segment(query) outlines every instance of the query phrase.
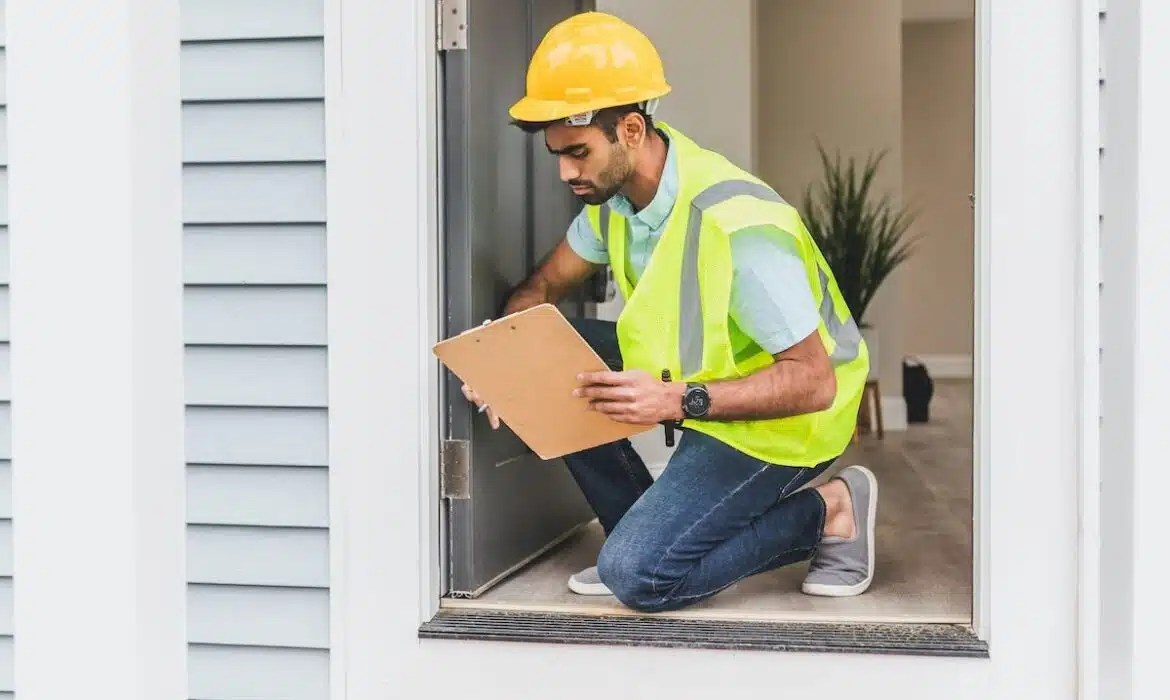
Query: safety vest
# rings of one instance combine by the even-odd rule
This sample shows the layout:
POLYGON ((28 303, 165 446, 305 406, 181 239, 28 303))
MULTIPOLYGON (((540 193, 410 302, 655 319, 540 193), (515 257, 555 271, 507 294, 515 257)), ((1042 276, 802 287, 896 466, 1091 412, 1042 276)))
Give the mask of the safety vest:
POLYGON ((614 277, 626 303, 616 325, 625 370, 641 369, 657 377, 666 369, 675 381, 702 382, 741 378, 773 363, 775 359, 728 322, 732 276, 731 239, 740 230, 770 224, 795 239, 820 316, 818 331, 830 357, 836 376, 836 398, 828 409, 814 413, 772 419, 737 421, 687 420, 682 427, 704 433, 765 462, 791 466, 813 466, 842 454, 852 436, 869 368, 868 349, 842 297, 832 273, 797 212, 760 179, 740 169, 719 154, 702 148, 678 131, 660 122, 676 149, 679 178, 679 195, 645 269, 635 287, 628 275, 626 218, 603 204, 586 207, 594 231, 606 247, 614 277), (739 358, 734 357, 734 348, 754 348, 739 358))

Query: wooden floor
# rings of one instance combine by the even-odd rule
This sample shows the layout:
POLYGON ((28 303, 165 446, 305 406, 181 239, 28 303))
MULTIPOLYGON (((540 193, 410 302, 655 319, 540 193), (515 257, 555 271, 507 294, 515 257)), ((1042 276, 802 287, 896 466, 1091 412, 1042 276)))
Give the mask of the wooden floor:
MULTIPOLYGON (((887 432, 883 441, 871 434, 852 447, 837 466, 864 463, 878 475, 880 491, 876 547, 877 566, 873 583, 868 593, 854 598, 834 599, 806 596, 799 591, 806 563, 746 579, 704 603, 668 615, 683 618, 751 620, 964 623, 971 620, 972 426, 971 383, 964 381, 938 381, 931 405, 931 423, 910 425, 906 432, 887 432)), ((475 600, 444 600, 443 607, 454 607, 593 614, 634 614, 610 597, 582 597, 569 591, 565 582, 570 574, 594 563, 602 542, 601 529, 595 524, 475 600)))

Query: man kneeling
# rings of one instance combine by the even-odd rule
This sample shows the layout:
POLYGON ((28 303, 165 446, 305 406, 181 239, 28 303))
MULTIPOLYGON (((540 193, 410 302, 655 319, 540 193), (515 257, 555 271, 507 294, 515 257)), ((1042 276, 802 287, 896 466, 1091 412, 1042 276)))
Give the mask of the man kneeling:
MULTIPOLYGON (((619 19, 602 13, 583 13, 554 26, 537 49, 528 73, 528 94, 510 109, 515 124, 529 133, 543 133, 547 150, 559 160, 561 177, 585 205, 554 252, 507 300, 506 314, 557 300, 608 264, 626 305, 616 323, 580 318, 574 325, 612 370, 582 376, 578 395, 615 421, 682 429, 680 440, 662 476, 655 482, 627 439, 568 456, 564 459, 607 535, 596 566, 571 576, 569 588, 583 595, 611 595, 634 610, 653 612, 677 609, 704 600, 748 576, 812 559, 802 590, 811 595, 846 596, 864 593, 873 578, 877 483, 869 469, 851 465, 820 487, 801 489, 833 465, 851 439, 869 366, 868 351, 832 274, 796 211, 765 183, 652 116, 658 99, 669 92, 657 52, 642 33, 619 19)), ((482 405, 473 388, 464 386, 465 396, 482 405)))

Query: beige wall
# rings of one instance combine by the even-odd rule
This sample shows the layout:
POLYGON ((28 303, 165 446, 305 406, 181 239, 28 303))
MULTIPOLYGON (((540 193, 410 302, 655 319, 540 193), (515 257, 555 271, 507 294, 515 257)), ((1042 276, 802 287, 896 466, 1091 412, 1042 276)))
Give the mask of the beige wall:
POLYGON ((705 146, 720 152, 741 167, 753 170, 753 123, 756 110, 753 97, 755 66, 753 55, 753 0, 597 0, 597 9, 621 17, 645 33, 656 46, 664 62, 667 79, 674 91, 663 100, 657 116, 676 126, 705 146))
MULTIPOLYGON (((870 151, 888 149, 876 186, 898 200, 902 189, 901 0, 764 0, 759 3, 758 42, 759 174, 798 207, 806 185, 821 178, 821 167, 815 144, 818 138, 830 153, 839 148, 843 156, 854 156, 863 161, 870 151)), ((881 288, 865 318, 876 327, 878 364, 883 396, 896 401, 901 395, 901 366, 903 335, 902 274, 894 273, 881 288)), ((889 423, 897 424, 898 416, 887 416, 889 423)))
MULTIPOLYGON (((654 42, 663 60, 672 93, 664 99, 656 116, 676 126, 704 146, 720 152, 741 167, 754 170, 754 135, 757 110, 755 105, 754 0, 597 0, 597 9, 617 15, 636 26, 654 42)), ((675 449, 664 446, 663 431, 659 428, 633 438, 632 443, 656 477, 675 449)), ((621 296, 597 308, 598 317, 615 320, 622 308, 621 296)))
POLYGON ((906 196, 920 211, 915 233, 921 237, 916 256, 907 264, 905 304, 905 350, 914 355, 971 356, 973 345, 974 254, 973 215, 968 196, 974 191, 974 24, 968 21, 906 24, 903 37, 904 188, 906 196))

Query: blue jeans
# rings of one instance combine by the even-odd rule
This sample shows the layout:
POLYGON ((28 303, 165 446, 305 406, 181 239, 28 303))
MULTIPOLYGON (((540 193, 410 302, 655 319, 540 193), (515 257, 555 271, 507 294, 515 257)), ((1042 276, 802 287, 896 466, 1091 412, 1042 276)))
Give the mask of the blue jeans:
MULTIPOLYGON (((665 472, 655 482, 628 439, 565 456, 564 460, 598 518, 607 538, 598 559, 599 577, 622 604, 641 612, 660 612, 678 609, 706 599, 746 577, 809 559, 815 554, 824 527, 825 503, 815 489, 794 492, 826 470, 834 460, 810 468, 775 465, 756 459, 702 433, 683 430, 665 472)), ((614 371, 622 367, 614 323, 591 319, 573 319, 573 325, 614 371)))

